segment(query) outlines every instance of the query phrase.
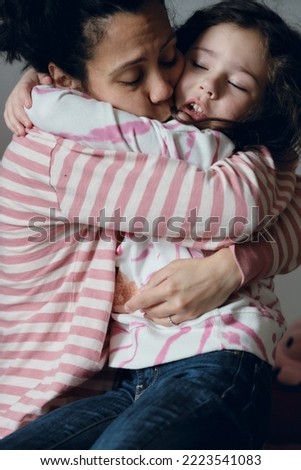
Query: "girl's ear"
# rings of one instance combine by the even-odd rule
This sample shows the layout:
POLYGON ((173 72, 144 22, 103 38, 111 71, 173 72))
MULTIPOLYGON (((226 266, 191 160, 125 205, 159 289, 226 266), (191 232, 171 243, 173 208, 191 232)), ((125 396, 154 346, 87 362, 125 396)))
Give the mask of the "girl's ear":
POLYGON ((82 88, 81 83, 79 80, 75 79, 70 76, 57 66, 54 63, 50 63, 48 67, 49 73, 54 82, 54 86, 58 88, 64 88, 75 89, 81 92, 82 88))

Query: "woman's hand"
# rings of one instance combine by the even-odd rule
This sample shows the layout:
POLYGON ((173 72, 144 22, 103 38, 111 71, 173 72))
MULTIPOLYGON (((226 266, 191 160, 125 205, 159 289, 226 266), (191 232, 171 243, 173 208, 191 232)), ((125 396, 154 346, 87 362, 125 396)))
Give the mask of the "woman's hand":
POLYGON ((29 70, 25 72, 9 96, 6 102, 4 114, 5 123, 12 132, 19 136, 23 136, 26 134, 26 130, 31 128, 32 124, 24 110, 24 106, 30 108, 32 104, 31 95, 31 91, 33 87, 40 84, 47 85, 51 85, 52 81, 51 77, 46 74, 37 73, 32 67, 29 70))
POLYGON ((241 273, 232 253, 228 248, 224 248, 205 258, 182 259, 174 261, 154 274, 145 288, 126 303, 125 308, 128 313, 141 309, 153 322, 166 326, 171 326, 170 315, 174 324, 179 324, 188 320, 194 319, 211 310, 223 304, 234 291, 241 285, 241 273))

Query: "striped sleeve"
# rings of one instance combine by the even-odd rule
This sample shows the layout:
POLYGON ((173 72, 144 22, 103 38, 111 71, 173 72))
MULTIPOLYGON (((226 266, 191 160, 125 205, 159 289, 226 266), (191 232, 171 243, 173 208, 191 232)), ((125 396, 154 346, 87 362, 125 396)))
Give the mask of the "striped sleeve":
POLYGON ((276 173, 273 161, 269 153, 263 149, 261 153, 250 152, 246 153, 239 152, 224 160, 218 161, 206 170, 200 170, 194 165, 189 165, 184 161, 128 152, 118 152, 94 150, 66 139, 58 139, 58 143, 52 154, 51 165, 51 184, 55 188, 62 212, 71 220, 77 219, 82 223, 96 224, 106 228, 134 232, 139 221, 139 233, 153 234, 178 242, 184 240, 186 245, 200 248, 211 249, 229 245, 235 241, 247 240, 252 232, 267 228, 285 208, 291 199, 295 185, 295 174, 291 171, 276 173))
POLYGON ((300 266, 301 262, 301 176, 297 174, 297 182, 294 195, 287 207, 280 215, 276 223, 268 229, 258 234, 256 238, 250 243, 239 245, 233 245, 231 249, 241 270, 242 276, 242 284, 246 284, 251 280, 259 279, 277 274, 287 274, 300 266))

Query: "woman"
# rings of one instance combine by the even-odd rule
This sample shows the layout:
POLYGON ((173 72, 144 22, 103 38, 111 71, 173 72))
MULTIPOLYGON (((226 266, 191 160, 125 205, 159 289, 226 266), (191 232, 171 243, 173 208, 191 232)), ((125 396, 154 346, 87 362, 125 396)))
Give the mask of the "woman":
MULTIPOLYGON (((41 291, 36 293, 35 304, 41 309, 39 313, 43 314, 43 307, 46 306, 46 313, 49 308, 48 296, 57 309, 52 314, 62 317, 59 313, 58 306, 67 318, 66 321, 74 320, 72 328, 71 342, 66 341, 65 350, 65 354, 61 356, 61 351, 57 354, 53 354, 51 366, 55 360, 59 363, 57 369, 58 374, 55 377, 52 387, 49 388, 48 377, 37 386, 35 392, 40 394, 43 392, 52 397, 61 392, 62 376, 62 371, 66 370, 72 379, 67 385, 74 385, 77 378, 79 383, 87 372, 92 373, 101 366, 101 362, 97 353, 92 353, 93 349, 99 348, 101 339, 99 333, 102 335, 106 333, 106 324, 110 310, 111 294, 111 285, 106 286, 100 293, 99 285, 96 285, 97 271, 102 268, 106 273, 108 282, 113 284, 114 278, 112 274, 112 258, 115 247, 114 239, 102 240, 94 236, 89 237, 96 234, 92 231, 87 224, 83 224, 79 227, 75 227, 72 223, 67 234, 72 238, 73 245, 67 247, 63 245, 65 241, 65 233, 61 233, 61 238, 57 242, 56 249, 52 252, 47 242, 49 263, 57 251, 59 243, 64 250, 64 254, 59 261, 64 260, 64 264, 72 265, 73 261, 81 260, 82 264, 79 271, 73 271, 73 291, 71 300, 75 306, 75 310, 70 310, 70 291, 64 291, 64 289, 56 293, 55 301, 53 302, 53 293, 60 285, 59 281, 63 278, 56 277, 52 285, 49 281, 45 284, 45 291, 41 297, 41 291), (82 328, 85 325, 87 336, 91 335, 92 341, 80 349, 79 345, 76 341, 81 338, 82 328), (99 320, 99 310, 95 312, 95 307, 90 304, 92 297, 102 305, 104 316, 99 320), (106 266, 104 267, 103 262, 104 246, 102 242, 108 243, 105 247, 107 253, 111 253, 106 266), (90 315, 92 320, 89 326, 87 326, 86 320, 90 315), (86 296, 88 289, 93 290, 93 295, 86 296), (85 246, 78 246, 81 240, 85 240, 85 246), (75 363, 74 358, 77 361, 82 360, 81 364, 75 363), (87 272, 87 265, 89 265, 89 272, 87 272), (94 256, 91 260, 91 252, 94 256), (82 375, 79 377, 79 370, 82 375), (106 304, 103 303, 106 298, 106 304)), ((158 73, 158 65, 157 54, 154 62, 152 54, 151 56, 150 78, 156 78, 154 90, 158 90, 158 79, 161 89, 162 95, 158 97, 152 95, 152 105, 150 111, 150 117, 155 117, 163 119, 167 112, 167 108, 170 104, 170 85, 166 77, 162 78, 166 73, 168 78, 170 74, 166 72, 158 73), (152 66, 155 62, 156 66, 152 66), (151 115, 154 111, 154 116, 151 115)), ((151 11, 147 10, 148 15, 152 16, 155 25, 157 23, 157 28, 151 30, 152 34, 159 33, 167 29, 169 33, 164 36, 168 39, 171 30, 166 25, 167 17, 162 15, 162 6, 157 4, 155 9, 152 3, 151 11), (158 17, 165 20, 163 25, 156 20, 158 17)), ((59 152, 67 148, 60 146, 57 141, 47 138, 43 145, 43 151, 48 150, 46 159, 49 158, 49 151, 53 157, 56 148, 59 152)), ((32 392, 26 392, 24 401, 23 396, 18 405, 19 410, 22 402, 26 405, 30 405, 27 409, 24 407, 18 417, 28 415, 30 407, 33 405, 32 392)), ((42 190, 49 190, 49 176, 45 166, 43 166, 40 173, 41 179, 39 183, 42 190)), ((29 165, 29 161, 36 166, 42 157, 42 152, 38 155, 30 154, 29 160, 26 161, 29 165)), ((120 33, 120 27, 118 13, 109 16, 111 23, 114 23, 111 17, 117 18, 116 30, 120 33)), ((173 43, 172 46, 167 52, 172 55, 172 60, 169 56, 167 62, 173 62, 175 53, 175 46, 173 43)), ((54 259, 54 263, 46 267, 53 275, 53 269, 58 259, 54 259)), ((11 169, 4 166, 5 176, 9 177, 11 169)), ((34 224, 39 220, 32 220, 32 228, 36 229, 39 234, 38 226, 34 224)), ((46 217, 49 222, 49 212, 39 213, 40 216, 46 217)), ((75 149, 73 146, 69 148, 67 143, 70 158, 75 149)), ((59 212, 59 207, 53 198, 53 208, 59 212)), ((39 137, 34 133, 29 139, 37 140, 39 143, 39 137)), ((158 44, 151 35, 153 40, 145 42, 147 44, 158 44)), ((26 145, 28 140, 24 142, 18 140, 17 145, 26 145)), ((45 338, 52 339, 49 336, 49 328, 45 333, 45 338)), ((162 46, 160 43, 159 53, 156 52, 160 58, 162 51, 162 46)), ((39 258, 39 251, 40 245, 35 252, 35 256, 39 258)), ((15 158, 11 153, 9 157, 10 162, 15 158)), ((29 257, 24 261, 32 260, 32 252, 29 257)), ((12 213, 7 213, 8 223, 12 213)), ((27 184, 32 178, 33 172, 31 172, 27 184)), ((59 326, 57 323, 54 327, 54 332, 59 326)), ((146 8, 147 2, 143 2, 143 7, 146 8)), ((166 58, 162 68, 165 69, 166 63, 166 58)), ((45 269, 43 273, 43 279, 45 279, 45 269)), ((88 158, 89 152, 84 151, 88 158)), ((146 38, 150 33, 148 28, 146 38)), ((29 273, 33 275, 33 268, 29 273)), ((20 375, 20 370, 17 370, 17 374, 20 375)), ((121 100, 122 94, 117 98, 121 100)), ((103 361, 106 357, 104 351, 103 361)), ((162 41, 163 45, 167 42, 163 40, 162 41)), ((183 164, 176 167, 182 168, 183 164)), ((19 339, 24 341, 24 336, 19 339)), ((142 42, 140 36, 138 42, 142 42)), ((59 254, 62 255, 63 251, 62 249, 59 254)), ((166 52, 163 47, 163 54, 166 52)), ((168 41, 166 45, 171 45, 168 41)), ((129 102, 133 104, 133 99, 129 102)), ((130 31, 135 30, 131 27, 130 31)), ((133 17, 137 19, 135 15, 132 15, 133 17)), ((66 282, 63 287, 66 288, 66 282)), ((31 298, 31 306, 32 302, 33 298, 31 298)), ((162 35, 157 35, 162 38, 162 35)), ((74 44, 71 42, 74 49, 74 44)), ((57 221, 60 221, 58 216, 57 221)), ((59 269, 63 268, 60 265, 59 269)), ((67 335, 70 341, 70 336, 67 335)), ((42 149, 40 146, 40 153, 42 149)), ((55 353, 58 351, 51 351, 55 353)))

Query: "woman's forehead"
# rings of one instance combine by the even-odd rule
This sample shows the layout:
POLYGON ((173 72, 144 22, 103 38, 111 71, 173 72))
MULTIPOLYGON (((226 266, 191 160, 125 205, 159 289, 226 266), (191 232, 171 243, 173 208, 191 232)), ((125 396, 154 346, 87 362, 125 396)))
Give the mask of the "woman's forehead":
POLYGON ((172 32, 173 31, 165 8, 160 2, 156 2, 152 7, 149 1, 146 7, 140 11, 136 12, 120 12, 113 15, 107 22, 105 28, 105 33, 102 37, 101 42, 101 47, 111 48, 112 52, 117 47, 121 47, 121 50, 128 50, 131 48, 145 47, 146 48, 154 42, 162 48, 172 32))

